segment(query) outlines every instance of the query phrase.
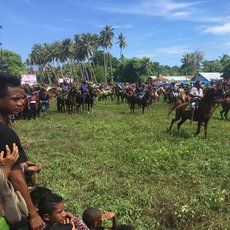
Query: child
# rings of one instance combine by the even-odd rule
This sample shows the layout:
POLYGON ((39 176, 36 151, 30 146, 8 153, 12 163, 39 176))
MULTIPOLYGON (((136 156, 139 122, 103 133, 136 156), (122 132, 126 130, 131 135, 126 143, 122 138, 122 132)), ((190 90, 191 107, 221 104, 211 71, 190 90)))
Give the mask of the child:
POLYGON ((91 208, 88 208, 84 211, 83 216, 82 218, 84 223, 86 224, 89 229, 90 230, 111 230, 115 228, 117 226, 118 222, 116 214, 113 212, 105 212, 103 215, 99 209, 90 207, 91 208), (110 220, 108 219, 112 219, 113 223, 112 227, 106 227, 106 228, 101 226, 102 222, 103 221, 110 220))
POLYGON ((56 222, 66 224, 73 223, 76 227, 79 230, 87 230, 86 226, 79 218, 75 216, 71 213, 65 211, 64 208, 64 203, 62 197, 59 196, 53 193, 48 193, 50 194, 47 194, 39 200, 38 205, 38 210, 39 214, 42 218, 45 223, 45 227, 56 222))
POLYGON ((48 194, 52 193, 51 189, 44 187, 40 186, 39 186, 32 188, 32 190, 30 192, 31 199, 35 207, 38 207, 38 204, 41 198, 45 196, 47 194, 48 194))

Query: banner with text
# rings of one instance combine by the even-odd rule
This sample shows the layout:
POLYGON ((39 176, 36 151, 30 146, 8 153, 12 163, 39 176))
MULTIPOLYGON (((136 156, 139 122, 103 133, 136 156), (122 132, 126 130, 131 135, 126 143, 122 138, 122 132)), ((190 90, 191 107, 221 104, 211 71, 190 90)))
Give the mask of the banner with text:
POLYGON ((24 74, 22 75, 21 76, 21 84, 23 85, 27 84, 32 85, 37 83, 37 78, 35 74, 24 74))

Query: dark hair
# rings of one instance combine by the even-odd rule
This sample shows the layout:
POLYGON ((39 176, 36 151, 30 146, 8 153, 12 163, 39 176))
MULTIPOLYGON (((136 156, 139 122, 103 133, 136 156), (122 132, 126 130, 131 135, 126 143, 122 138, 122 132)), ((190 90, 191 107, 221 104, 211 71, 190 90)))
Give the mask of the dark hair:
POLYGON ((51 189, 45 187, 39 186, 37 186, 33 188, 30 193, 31 198, 34 205, 38 205, 39 202, 41 198, 42 198, 46 195, 52 193, 51 189))
POLYGON ((94 226, 95 223, 100 219, 102 215, 100 210, 96 208, 94 208, 90 207, 86 209, 83 213, 82 219, 83 221, 87 226, 89 228, 93 226, 94 226))
POLYGON ((115 230, 135 230, 135 228, 133 226, 124 224, 119 224, 121 225, 117 225, 114 229, 115 230))
POLYGON ((46 230, 72 230, 72 226, 73 228, 72 224, 63 224, 58 222, 54 222, 54 223, 49 224, 43 229, 46 230))
POLYGON ((41 217, 45 214, 52 215, 52 214, 55 209, 56 205, 62 202, 63 202, 63 198, 57 195, 58 194, 51 193, 49 193, 47 194, 39 200, 38 205, 38 210, 39 214, 41 217))
POLYGON ((19 78, 17 76, 2 72, 0 72, 0 98, 1 98, 7 95, 7 91, 8 87, 20 87, 21 83, 19 78))

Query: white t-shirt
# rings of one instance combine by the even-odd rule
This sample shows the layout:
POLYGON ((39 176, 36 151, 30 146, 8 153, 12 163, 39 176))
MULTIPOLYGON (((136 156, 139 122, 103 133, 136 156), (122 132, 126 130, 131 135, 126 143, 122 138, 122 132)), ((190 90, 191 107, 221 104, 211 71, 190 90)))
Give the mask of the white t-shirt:
POLYGON ((192 87, 191 91, 190 89, 190 95, 194 97, 199 97, 197 96, 202 97, 203 97, 203 91, 200 87, 199 89, 195 87, 192 87))

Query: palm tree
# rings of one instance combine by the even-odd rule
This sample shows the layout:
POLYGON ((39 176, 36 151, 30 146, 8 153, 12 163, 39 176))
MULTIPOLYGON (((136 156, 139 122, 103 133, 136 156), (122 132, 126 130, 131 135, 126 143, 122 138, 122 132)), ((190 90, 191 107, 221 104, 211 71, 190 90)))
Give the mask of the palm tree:
POLYGON ((121 33, 117 36, 117 38, 115 39, 119 40, 115 43, 118 44, 119 44, 120 50, 120 59, 122 59, 122 51, 127 45, 126 41, 125 40, 126 37, 121 33))
MULTIPOLYGON (((106 25, 103 30, 103 31, 100 32, 100 44, 103 49, 104 49, 104 62, 105 78, 105 82, 107 82, 107 64, 105 55, 105 51, 109 48, 109 50, 112 46, 112 40, 114 36, 113 30, 115 30, 111 27, 113 26, 106 25)), ((113 82, 112 71, 111 58, 110 56, 110 60, 111 75, 111 79, 113 82)), ((107 55, 109 56, 111 55, 107 55)))

